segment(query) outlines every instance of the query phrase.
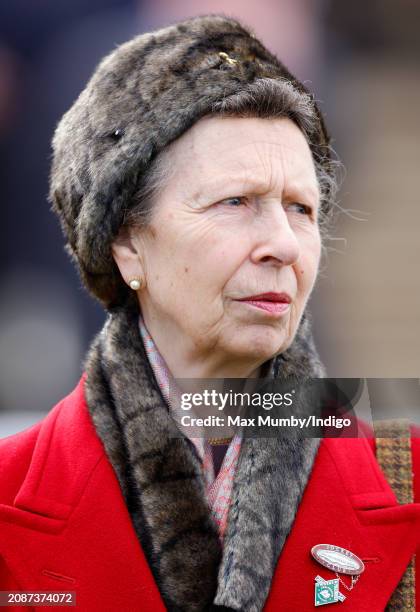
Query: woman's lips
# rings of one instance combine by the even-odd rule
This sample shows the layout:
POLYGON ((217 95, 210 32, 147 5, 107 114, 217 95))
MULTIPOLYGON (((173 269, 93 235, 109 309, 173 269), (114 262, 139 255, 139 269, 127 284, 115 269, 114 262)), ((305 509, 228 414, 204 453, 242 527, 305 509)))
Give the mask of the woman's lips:
POLYGON ((237 301, 242 302, 252 307, 257 308, 274 315, 281 315, 289 311, 291 300, 289 295, 285 293, 280 294, 271 292, 270 293, 262 294, 255 296, 251 296, 237 301))
POLYGON ((285 313, 289 310, 290 304, 283 302, 277 302, 254 300, 241 300, 241 302, 260 309, 273 314, 281 314, 285 313))

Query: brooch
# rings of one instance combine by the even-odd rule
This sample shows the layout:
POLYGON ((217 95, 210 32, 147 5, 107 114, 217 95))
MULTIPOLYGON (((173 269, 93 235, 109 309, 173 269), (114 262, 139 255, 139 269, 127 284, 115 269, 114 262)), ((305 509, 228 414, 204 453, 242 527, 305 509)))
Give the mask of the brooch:
POLYGON ((365 568, 363 561, 356 555, 348 550, 338 546, 327 544, 318 544, 311 548, 311 553, 314 559, 321 565, 336 573, 336 579, 326 580, 318 575, 315 578, 315 606, 345 601, 346 596, 339 591, 340 584, 348 591, 352 590, 365 568), (339 574, 351 575, 351 585, 346 584, 339 574))
POLYGON ((219 52, 218 54, 222 61, 230 65, 233 65, 238 64, 238 60, 235 59, 230 57, 226 52, 219 52))

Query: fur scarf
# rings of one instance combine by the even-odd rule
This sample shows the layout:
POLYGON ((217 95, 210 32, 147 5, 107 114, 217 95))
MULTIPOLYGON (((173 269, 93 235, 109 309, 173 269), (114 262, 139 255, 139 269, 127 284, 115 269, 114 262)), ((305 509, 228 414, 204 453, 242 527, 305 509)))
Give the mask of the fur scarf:
MULTIPOLYGON (((186 437, 174 437, 177 426, 160 391, 140 336, 137 314, 120 308, 111 313, 103 329, 93 342, 86 361, 86 399, 92 420, 117 477, 135 530, 167 609, 171 611, 195 612, 217 609, 227 609, 257 612, 263 609, 278 559, 291 528, 319 446, 319 439, 298 437, 279 438, 244 438, 235 475, 223 550, 207 503, 200 459, 191 441, 186 437)), ((313 343, 307 314, 305 314, 293 343, 289 349, 270 361, 268 370, 270 378, 305 377, 323 377, 324 372, 313 343)))

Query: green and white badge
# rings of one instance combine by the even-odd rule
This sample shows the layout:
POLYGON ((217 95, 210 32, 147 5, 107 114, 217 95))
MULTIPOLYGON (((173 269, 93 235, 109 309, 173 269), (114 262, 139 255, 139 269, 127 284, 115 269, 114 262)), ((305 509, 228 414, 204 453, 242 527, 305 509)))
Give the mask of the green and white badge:
POLYGON ((335 603, 339 601, 339 580, 337 579, 325 580, 318 576, 315 579, 316 582, 315 587, 315 606, 325 605, 326 604, 335 603))

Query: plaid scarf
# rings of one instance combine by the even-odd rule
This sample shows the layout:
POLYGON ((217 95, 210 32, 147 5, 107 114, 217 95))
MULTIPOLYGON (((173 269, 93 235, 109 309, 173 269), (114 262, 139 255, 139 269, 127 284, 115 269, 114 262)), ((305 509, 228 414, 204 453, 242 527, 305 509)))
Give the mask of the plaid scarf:
MULTIPOLYGON (((242 437, 239 431, 232 439, 228 447, 217 476, 216 477, 211 444, 203 437, 189 437, 193 443, 202 462, 202 469, 204 481, 206 485, 206 493, 212 517, 217 525, 221 542, 225 533, 234 477, 240 451, 242 437)), ((171 413, 177 421, 180 416, 179 402, 177 400, 180 392, 164 360, 146 327, 143 318, 139 315, 139 326, 146 353, 163 396, 168 404, 171 413)))

